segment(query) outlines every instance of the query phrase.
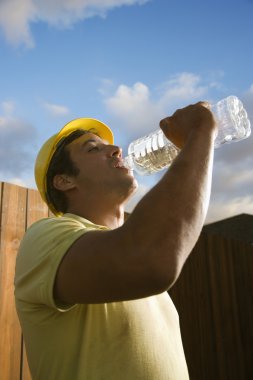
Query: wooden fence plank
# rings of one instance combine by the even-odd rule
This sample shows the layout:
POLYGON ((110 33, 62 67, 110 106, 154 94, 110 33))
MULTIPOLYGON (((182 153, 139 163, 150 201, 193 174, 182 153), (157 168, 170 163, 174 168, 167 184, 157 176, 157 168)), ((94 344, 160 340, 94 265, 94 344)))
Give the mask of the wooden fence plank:
POLYGON ((28 192, 27 213, 27 227, 28 227, 33 223, 43 218, 48 217, 49 212, 48 209, 47 205, 45 203, 41 198, 39 193, 37 190, 29 189, 28 192))
MULTIPOLYGON (((212 306, 214 322, 214 334, 217 346, 217 357, 219 373, 219 379, 246 379, 245 374, 245 367, 244 356, 241 338, 240 324, 238 317, 240 311, 238 308, 238 301, 236 291, 236 277, 237 269, 233 263, 234 256, 233 251, 233 241, 229 241, 221 237, 208 236, 209 248, 208 254, 210 273, 214 274, 210 278, 210 282, 211 288, 210 297, 212 301, 212 306)), ((239 246, 243 246, 242 241, 239 246)))
MULTIPOLYGON (((28 228, 31 224, 32 224, 38 220, 43 218, 48 217, 48 208, 41 198, 39 192, 35 190, 30 189, 28 190, 27 209, 27 218, 26 223, 28 228)), ((23 357, 22 376, 22 380, 31 380, 31 377, 26 354, 25 345, 23 341, 23 357)))
POLYGON ((27 189, 5 183, 4 182, 2 190, 1 221, 0 254, 0 322, 1 329, 0 340, 0 364, 1 378, 5 380, 20 380, 21 340, 21 330, 15 308, 14 291, 14 277, 16 256, 20 241, 24 233, 25 229, 26 197, 27 189))

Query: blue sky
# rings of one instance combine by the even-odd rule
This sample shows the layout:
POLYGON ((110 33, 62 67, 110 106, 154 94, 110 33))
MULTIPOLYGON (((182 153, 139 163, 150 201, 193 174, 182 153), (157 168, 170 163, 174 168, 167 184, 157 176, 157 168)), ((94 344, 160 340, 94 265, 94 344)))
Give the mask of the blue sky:
MULTIPOLYGON (((33 176, 33 165, 36 154, 42 142, 73 118, 84 116, 97 118, 107 123, 114 130, 117 143, 123 147, 125 155, 131 140, 158 128, 160 118, 172 113, 179 107, 201 100, 208 100, 213 103, 231 94, 236 95, 242 100, 253 124, 253 21, 253 0, 172 0, 100 0, 0 0, 0 180, 19 184, 28 187, 35 187, 33 176)), ((221 148, 215 152, 213 191, 207 222, 213 221, 244 212, 253 214, 253 171, 252 166, 253 136, 244 141, 221 148)), ((130 212, 140 197, 159 180, 162 174, 149 177, 138 177, 139 189, 127 207, 130 212)))

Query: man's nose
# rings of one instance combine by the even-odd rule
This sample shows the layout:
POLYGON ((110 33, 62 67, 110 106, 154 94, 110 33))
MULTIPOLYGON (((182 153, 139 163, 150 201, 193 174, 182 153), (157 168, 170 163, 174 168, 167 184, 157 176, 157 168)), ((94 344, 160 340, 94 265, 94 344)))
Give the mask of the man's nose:
POLYGON ((108 145, 107 148, 108 146, 108 151, 110 156, 112 157, 113 156, 118 157, 122 157, 122 148, 119 147, 115 145, 108 145))

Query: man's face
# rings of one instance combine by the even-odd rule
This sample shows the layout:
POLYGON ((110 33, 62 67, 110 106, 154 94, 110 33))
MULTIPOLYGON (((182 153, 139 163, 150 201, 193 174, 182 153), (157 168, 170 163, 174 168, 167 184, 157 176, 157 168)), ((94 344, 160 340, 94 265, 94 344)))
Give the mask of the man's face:
POLYGON ((70 156, 75 165, 79 169, 79 173, 75 179, 76 188, 77 186, 82 191, 94 192, 97 194, 103 194, 114 193, 119 196, 128 198, 130 194, 132 194, 137 187, 137 182, 133 176, 132 171, 122 166, 122 152, 120 148, 107 142, 96 135, 91 133, 87 133, 70 143, 67 148, 70 152, 70 156))

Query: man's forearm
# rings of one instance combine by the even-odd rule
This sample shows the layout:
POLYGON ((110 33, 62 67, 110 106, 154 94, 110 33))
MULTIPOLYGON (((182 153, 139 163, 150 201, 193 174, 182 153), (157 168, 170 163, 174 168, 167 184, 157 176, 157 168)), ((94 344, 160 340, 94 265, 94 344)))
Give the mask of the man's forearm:
POLYGON ((168 276, 170 282, 174 282, 178 276, 184 263, 196 242, 199 235, 205 219, 210 197, 211 179, 212 175, 214 134, 213 130, 207 130, 206 135, 201 131, 196 131, 192 134, 184 148, 161 180, 140 202, 125 225, 131 237, 128 241, 133 243, 139 254, 146 255, 147 260, 150 260, 155 269, 161 271, 161 275, 168 276))

